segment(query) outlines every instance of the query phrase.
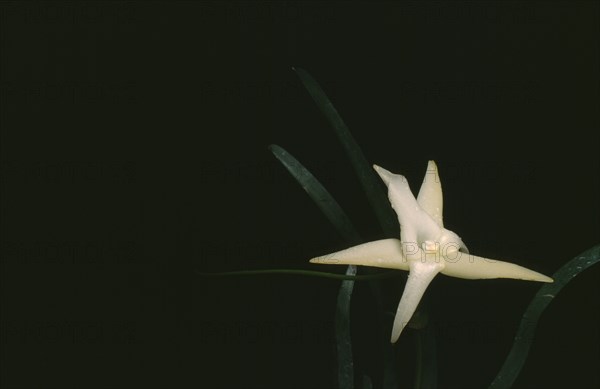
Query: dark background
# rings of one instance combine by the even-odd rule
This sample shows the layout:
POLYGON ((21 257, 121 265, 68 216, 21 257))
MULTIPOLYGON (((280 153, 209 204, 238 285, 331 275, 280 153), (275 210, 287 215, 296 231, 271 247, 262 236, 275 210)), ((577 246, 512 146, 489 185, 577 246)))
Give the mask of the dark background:
MULTIPOLYGON (((369 161, 406 176, 416 192, 429 158, 437 161, 444 187, 446 226, 461 235, 474 254, 512 261, 550 275, 567 261, 597 243, 600 235, 598 134, 599 78, 597 1, 539 2, 288 3, 150 2, 1 2, 1 225, 2 229, 1 378, 2 387, 146 387, 331 387, 336 383, 332 320, 339 281, 287 276, 208 279, 194 272, 276 268, 317 269, 306 260, 347 246, 311 201, 269 152, 268 144, 279 143, 311 169, 346 210, 366 241, 383 237, 347 159, 330 128, 290 67, 304 67, 319 81, 354 134, 369 161)), ((438 338, 439 387, 487 387, 503 363, 524 310, 540 284, 510 280, 467 281, 439 275, 426 292, 438 338)), ((515 387, 599 387, 600 350, 599 269, 586 270, 557 296, 542 317, 531 353, 515 387)), ((380 376, 381 358, 368 346, 384 335, 373 332, 372 296, 361 282, 356 285, 352 315, 358 375, 380 376)), ((413 330, 408 330, 397 344, 402 387, 412 387, 415 354, 413 330)), ((386 281, 386 309, 394 312, 404 283, 403 277, 386 281)))

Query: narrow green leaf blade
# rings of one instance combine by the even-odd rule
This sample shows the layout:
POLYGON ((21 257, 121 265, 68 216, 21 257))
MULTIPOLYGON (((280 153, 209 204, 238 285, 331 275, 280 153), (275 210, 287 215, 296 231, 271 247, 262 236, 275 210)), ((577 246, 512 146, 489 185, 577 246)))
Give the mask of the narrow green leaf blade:
POLYGON ((348 128, 327 96, 320 86, 308 72, 300 68, 293 68, 310 95, 333 128, 348 156, 367 195, 369 201, 385 234, 389 237, 398 236, 398 223, 395 215, 392 210, 386 195, 382 188, 380 180, 375 174, 371 166, 367 161, 362 151, 351 134, 348 128))
MULTIPOLYGON (((276 145, 268 146, 275 156, 288 170, 313 200, 344 239, 352 244, 360 242, 360 237, 347 216, 337 202, 314 176, 298 161, 284 149, 276 145)), ((350 328, 350 303, 354 284, 354 280, 343 280, 338 293, 335 318, 335 330, 338 364, 338 386, 343 389, 354 389, 354 371, 352 347, 350 328)), ((356 266, 350 265, 346 271, 346 276, 356 276, 356 266)))
POLYGON ((362 389, 372 389, 373 387, 372 381, 370 377, 366 375, 363 375, 362 385, 362 389))
POLYGON ((596 245, 573 259, 560 268, 552 277, 555 283, 546 284, 542 286, 529 305, 524 314, 515 338, 512 348, 499 373, 490 386, 491 389, 510 388, 518 376, 524 364, 529 352, 540 316, 553 299, 569 281, 588 268, 600 261, 600 245, 596 245))
MULTIPOLYGON (((346 125, 324 91, 313 77, 302 68, 293 68, 311 97, 315 102, 330 124, 349 158, 365 192, 372 208, 384 233, 388 237, 399 237, 399 227, 396 216, 382 187, 379 177, 375 173, 346 125)), ((384 356, 384 389, 397 388, 398 378, 393 359, 393 348, 385 336, 382 340, 382 345, 384 356)), ((372 281, 371 288, 375 295, 380 317, 383 321, 382 296, 381 286, 372 281)), ((428 355, 435 355, 433 350, 424 350, 424 358, 428 355)))
MULTIPOLYGON (((336 346, 338 362, 338 387, 344 389, 349 389, 354 388, 354 370, 352 348, 352 343, 350 329, 350 308, 351 300, 354 284, 354 280, 343 280, 338 292, 335 319, 334 323, 335 327, 336 346)), ((349 265, 346 271, 346 276, 355 276, 358 268, 354 265, 349 265)))
POLYGON ((384 279, 402 276, 401 272, 396 271, 380 272, 375 274, 361 275, 352 275, 314 271, 294 269, 266 269, 262 270, 246 270, 223 272, 204 272, 196 271, 196 274, 203 277, 210 277, 214 278, 221 277, 251 276, 270 275, 291 275, 324 278, 339 280, 366 281, 371 281, 380 279, 384 279))
POLYGON ((360 242, 360 236, 352 224, 349 218, 338 203, 315 177, 293 156, 280 146, 274 144, 269 146, 269 149, 274 155, 286 168, 307 193, 332 224, 340 235, 351 244, 360 242))
POLYGON ((437 363, 435 330, 434 327, 429 320, 425 327, 419 330, 416 335, 417 336, 418 348, 420 351, 419 359, 417 363, 418 368, 416 374, 416 381, 419 383, 415 385, 415 388, 422 389, 433 389, 437 388, 437 363))

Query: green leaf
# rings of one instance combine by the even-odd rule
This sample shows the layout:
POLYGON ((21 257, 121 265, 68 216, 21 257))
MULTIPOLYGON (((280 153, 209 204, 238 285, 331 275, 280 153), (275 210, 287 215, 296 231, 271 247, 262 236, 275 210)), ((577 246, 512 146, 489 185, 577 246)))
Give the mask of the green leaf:
POLYGON ((552 276, 555 282, 542 286, 525 311, 515 338, 512 348, 499 373, 490 386, 491 389, 506 388, 511 388, 522 368, 528 355, 539 319, 544 310, 568 282, 585 270, 600 261, 600 244, 581 254, 564 265, 552 276))
POLYGON ((369 376, 365 375, 363 375, 362 385, 362 389, 372 389, 373 387, 372 381, 371 380, 369 376))
MULTIPOLYGON (((354 284, 354 280, 344 280, 338 292, 336 308, 336 313, 334 322, 338 363, 338 384, 340 388, 349 389, 354 387, 354 371, 350 323, 350 308, 351 300, 354 284)), ((355 276, 358 268, 354 265, 348 265, 346 272, 346 276, 355 276)))
POLYGON ((345 213, 337 202, 316 178, 295 158, 284 149, 277 145, 270 145, 269 149, 275 156, 286 168, 307 193, 310 197, 333 225, 338 233, 347 241, 352 244, 360 242, 360 236, 345 213))
POLYGON ((435 329, 428 318, 424 327, 416 332, 417 352, 418 355, 416 364, 417 366, 417 371, 415 374, 415 388, 432 389, 437 387, 437 365, 435 329))
POLYGON ((383 279, 395 277, 404 276, 403 272, 393 271, 381 272, 373 274, 363 275, 352 275, 332 273, 318 271, 314 271, 295 269, 266 269, 264 270, 246 270, 226 272, 209 273, 196 271, 199 276, 208 277, 220 277, 243 276, 271 275, 278 274, 295 275, 343 280, 364 281, 370 281, 378 279, 383 279))
POLYGON ((387 237, 393 237, 398 236, 398 224, 397 219, 391 208, 390 204, 379 179, 375 174, 360 148, 351 134, 348 128, 327 96, 320 86, 308 72, 300 68, 293 68, 310 95, 333 128, 348 156, 366 193, 371 206, 375 213, 380 225, 387 237))
MULTIPOLYGON (((268 147, 304 189, 342 236, 350 243, 356 243, 360 242, 360 237, 345 213, 336 201, 315 177, 298 161, 284 149, 276 145, 272 145, 268 147)), ((352 347, 350 328, 350 303, 354 284, 354 280, 344 280, 338 292, 335 319, 335 329, 338 363, 338 383, 340 388, 349 389, 354 388, 354 373, 352 347)), ((356 266, 351 265, 347 267, 346 275, 351 276, 356 275, 356 266)))
MULTIPOLYGON (((308 72, 300 68, 293 68, 313 100, 329 122, 349 158, 365 192, 372 208, 385 235, 390 238, 399 236, 399 227, 396 216, 382 187, 380 179, 375 173, 343 120, 321 87, 308 72)), ((384 335, 382 341, 382 351, 384 355, 383 378, 383 388, 396 388, 398 384, 398 374, 395 368, 393 347, 384 335)), ((373 293, 379 314, 378 320, 382 323, 384 319, 383 310, 382 288, 378 282, 370 282, 370 288, 373 293)), ((429 358, 432 354, 435 358, 434 351, 426 349, 424 353, 424 358, 429 358)))

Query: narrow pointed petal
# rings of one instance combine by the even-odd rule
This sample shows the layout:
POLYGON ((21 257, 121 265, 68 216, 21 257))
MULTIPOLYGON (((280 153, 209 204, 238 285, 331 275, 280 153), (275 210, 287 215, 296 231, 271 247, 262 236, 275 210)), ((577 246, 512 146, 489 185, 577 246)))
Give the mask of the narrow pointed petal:
POLYGON ((402 331, 411 318, 415 311, 426 289, 435 276, 442 270, 444 266, 443 262, 439 263, 435 263, 416 261, 410 261, 410 271, 406 285, 397 310, 392 329, 391 342, 395 343, 398 339, 402 331))
POLYGON ((399 239, 385 239, 359 245, 340 251, 311 259, 310 263, 327 264, 354 265, 359 265, 368 266, 391 269, 408 270, 409 266, 407 260, 403 257, 401 243, 399 239))
POLYGON ((426 240, 435 240, 441 234, 441 228, 426 211, 421 208, 411 191, 405 176, 394 174, 374 164, 374 168, 384 182, 388 187, 388 196, 392 207, 398 216, 401 229, 401 242, 410 244, 426 240))
POLYGON ((437 166, 435 162, 431 160, 428 164, 426 173, 416 200, 423 210, 428 213, 439 226, 443 228, 443 196, 441 184, 437 166))
POLYGON ((459 252, 452 258, 445 258, 445 266, 441 273, 445 275, 466 279, 483 279, 506 278, 553 283, 553 279, 542 274, 515 264, 486 258, 476 256, 469 254, 459 252))

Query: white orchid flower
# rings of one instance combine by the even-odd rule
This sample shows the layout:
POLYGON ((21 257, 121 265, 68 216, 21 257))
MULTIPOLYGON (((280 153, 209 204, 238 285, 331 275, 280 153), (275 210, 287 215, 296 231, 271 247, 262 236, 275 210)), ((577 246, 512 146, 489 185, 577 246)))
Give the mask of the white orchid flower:
POLYGON ((437 167, 434 161, 429 161, 428 168, 417 198, 414 197, 404 176, 394 174, 376 165, 373 166, 388 188, 388 196, 392 206, 398 216, 401 230, 400 239, 384 239, 363 244, 330 254, 311 259, 311 263, 330 264, 359 265, 409 271, 408 279, 396 313, 390 342, 395 343, 416 309, 428 285, 438 273, 465 279, 479 279, 508 278, 544 282, 554 282, 551 278, 539 273, 511 263, 471 255, 458 235, 443 227, 443 196, 437 167))

